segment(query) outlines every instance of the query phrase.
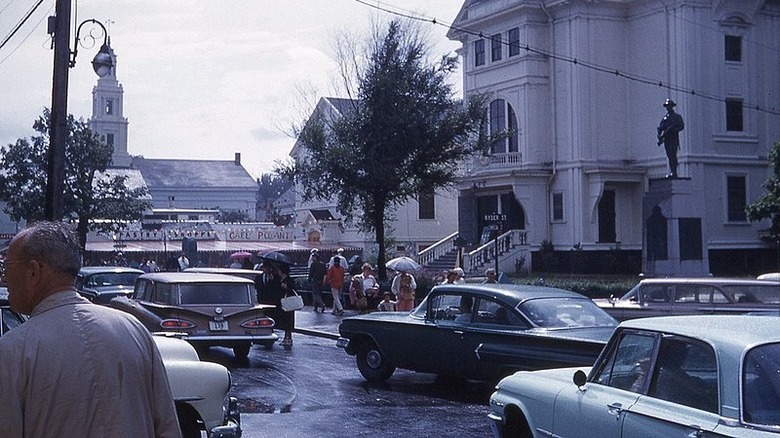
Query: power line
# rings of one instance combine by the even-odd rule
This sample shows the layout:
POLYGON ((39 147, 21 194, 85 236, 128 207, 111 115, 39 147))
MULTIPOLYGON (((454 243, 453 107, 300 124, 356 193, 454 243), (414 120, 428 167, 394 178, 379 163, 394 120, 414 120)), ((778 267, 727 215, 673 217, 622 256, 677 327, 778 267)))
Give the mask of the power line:
POLYGON ((0 44, 0 49, 2 49, 9 41, 19 30, 29 19, 31 16, 38 8, 43 2, 45 0, 38 0, 38 2, 34 5, 32 7, 23 18, 12 30, 5 38, 0 44))
MULTIPOLYGON (((582 67, 603 73, 610 74, 635 82, 647 85, 656 86, 667 90, 691 95, 718 102, 725 102, 726 98, 704 91, 699 91, 659 80, 645 77, 637 74, 611 67, 604 66, 585 60, 533 47, 527 44, 523 45, 519 42, 513 43, 504 40, 503 36, 497 39, 503 45, 515 47, 544 57, 582 67)), ((481 31, 475 31, 416 13, 404 13, 391 9, 391 6, 382 5, 382 1, 377 1, 373 4, 365 0, 353 0, 359 3, 387 13, 409 19, 441 26, 484 39, 493 40, 492 36, 487 36, 481 31)), ((772 108, 765 108, 758 105, 743 101, 744 107, 759 112, 780 116, 780 110, 772 108)))

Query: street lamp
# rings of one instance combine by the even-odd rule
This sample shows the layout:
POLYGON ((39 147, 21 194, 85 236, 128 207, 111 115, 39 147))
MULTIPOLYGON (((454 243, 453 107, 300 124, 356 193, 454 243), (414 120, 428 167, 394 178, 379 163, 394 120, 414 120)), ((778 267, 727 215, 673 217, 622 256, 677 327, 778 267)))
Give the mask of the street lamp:
MULTIPOLYGON (((104 41, 102 46, 92 63, 94 71, 101 77, 109 73, 113 65, 107 43, 108 34, 104 25, 93 19, 86 20, 79 25, 76 32, 73 51, 71 52, 69 44, 71 8, 71 0, 56 0, 55 16, 50 18, 49 34, 54 34, 54 58, 51 115, 49 136, 50 144, 47 153, 47 179, 44 206, 44 215, 47 220, 58 221, 62 220, 64 209, 63 200, 65 173, 65 149, 68 133, 67 121, 68 81, 69 68, 75 65, 81 30, 86 23, 92 23, 97 25, 101 28, 104 41)), ((89 39, 96 40, 90 31, 89 39)))

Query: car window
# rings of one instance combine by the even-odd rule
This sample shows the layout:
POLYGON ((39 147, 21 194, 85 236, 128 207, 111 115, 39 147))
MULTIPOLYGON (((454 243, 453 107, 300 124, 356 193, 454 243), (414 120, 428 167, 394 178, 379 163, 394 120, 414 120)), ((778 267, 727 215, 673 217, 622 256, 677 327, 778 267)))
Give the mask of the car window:
POLYGON ((25 321, 20 316, 9 309, 2 309, 2 334, 22 324, 25 321))
POLYGON ((487 299, 479 299, 478 302, 476 318, 474 322, 479 324, 496 325, 505 328, 519 328, 526 329, 530 327, 527 322, 522 320, 513 310, 493 300, 487 299))
POLYGON ((656 336, 632 332, 626 332, 619 337, 596 374, 593 381, 603 385, 641 393, 646 385, 656 342, 656 336))
POLYGON ((676 286, 676 290, 674 302, 677 304, 710 304, 712 301, 712 297, 714 290, 713 286, 701 285, 689 285, 685 284, 676 286))
POLYGON ((161 304, 176 304, 175 296, 174 294, 176 285, 164 283, 157 283, 151 301, 161 304))
POLYGON ((470 295, 456 294, 439 294, 432 299, 431 306, 431 319, 435 320, 439 322, 444 321, 456 321, 462 323, 470 322, 471 316, 471 310, 465 306, 469 306, 469 299, 471 299, 471 306, 473 306, 473 299, 470 295))
POLYGON ((142 280, 136 283, 134 293, 134 298, 138 300, 147 301, 151 301, 151 298, 153 290, 153 283, 147 280, 142 280))
POLYGON ((642 299, 642 303, 666 303, 670 302, 671 296, 671 286, 665 285, 646 285, 641 289, 642 299))
POLYGON ((745 356, 742 379, 743 418, 748 423, 764 425, 780 425, 780 382, 777 378, 780 373, 780 344, 768 344, 751 349, 745 356))
POLYGON ((677 337, 664 337, 661 342, 654 372, 648 395, 675 403, 715 413, 718 413, 718 378, 716 357, 714 351, 708 344, 687 338, 677 337))
POLYGON ((251 305, 247 284, 224 283, 198 283, 196 284, 181 284, 179 287, 181 305, 220 304, 218 305, 234 304, 251 305))
POLYGON ((734 302, 743 303, 753 303, 776 304, 780 304, 780 284, 768 284, 766 285, 734 285, 724 286, 724 290, 731 296, 734 302))
POLYGON ((545 298, 541 299, 529 299, 523 302, 518 306, 518 310, 524 315, 535 325, 539 327, 550 328, 609 326, 616 325, 615 320, 604 311, 594 304, 591 300, 562 298, 545 298))

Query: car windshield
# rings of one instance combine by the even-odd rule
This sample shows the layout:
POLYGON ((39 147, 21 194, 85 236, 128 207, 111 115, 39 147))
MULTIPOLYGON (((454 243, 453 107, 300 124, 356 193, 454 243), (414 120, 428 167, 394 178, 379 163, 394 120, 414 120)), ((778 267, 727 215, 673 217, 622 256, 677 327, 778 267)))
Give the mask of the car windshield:
POLYGON ((91 287, 129 286, 132 287, 140 273, 105 273, 101 274, 97 274, 90 276, 87 285, 91 287))
POLYGON ((743 371, 743 419, 748 423, 761 425, 780 426, 780 381, 777 377, 780 373, 780 344, 776 343, 755 347, 745 355, 743 371))
POLYGON ((546 328, 592 327, 609 326, 617 326, 616 320, 589 300, 583 299, 555 298, 540 298, 526 300, 518 306, 518 310, 528 317, 536 326, 546 328))
POLYGON ((247 284, 223 283, 189 283, 179 285, 180 299, 181 305, 204 305, 217 304, 222 305, 231 304, 252 305, 251 298, 247 284))

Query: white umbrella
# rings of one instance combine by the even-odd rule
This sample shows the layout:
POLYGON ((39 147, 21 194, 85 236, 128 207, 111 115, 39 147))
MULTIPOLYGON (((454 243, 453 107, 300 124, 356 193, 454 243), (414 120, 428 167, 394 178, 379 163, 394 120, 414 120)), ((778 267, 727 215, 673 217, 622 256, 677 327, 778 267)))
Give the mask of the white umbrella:
POLYGON ((402 257, 393 258, 386 263, 386 267, 391 269, 395 271, 404 272, 412 272, 421 269, 421 265, 412 259, 403 255, 402 257))

